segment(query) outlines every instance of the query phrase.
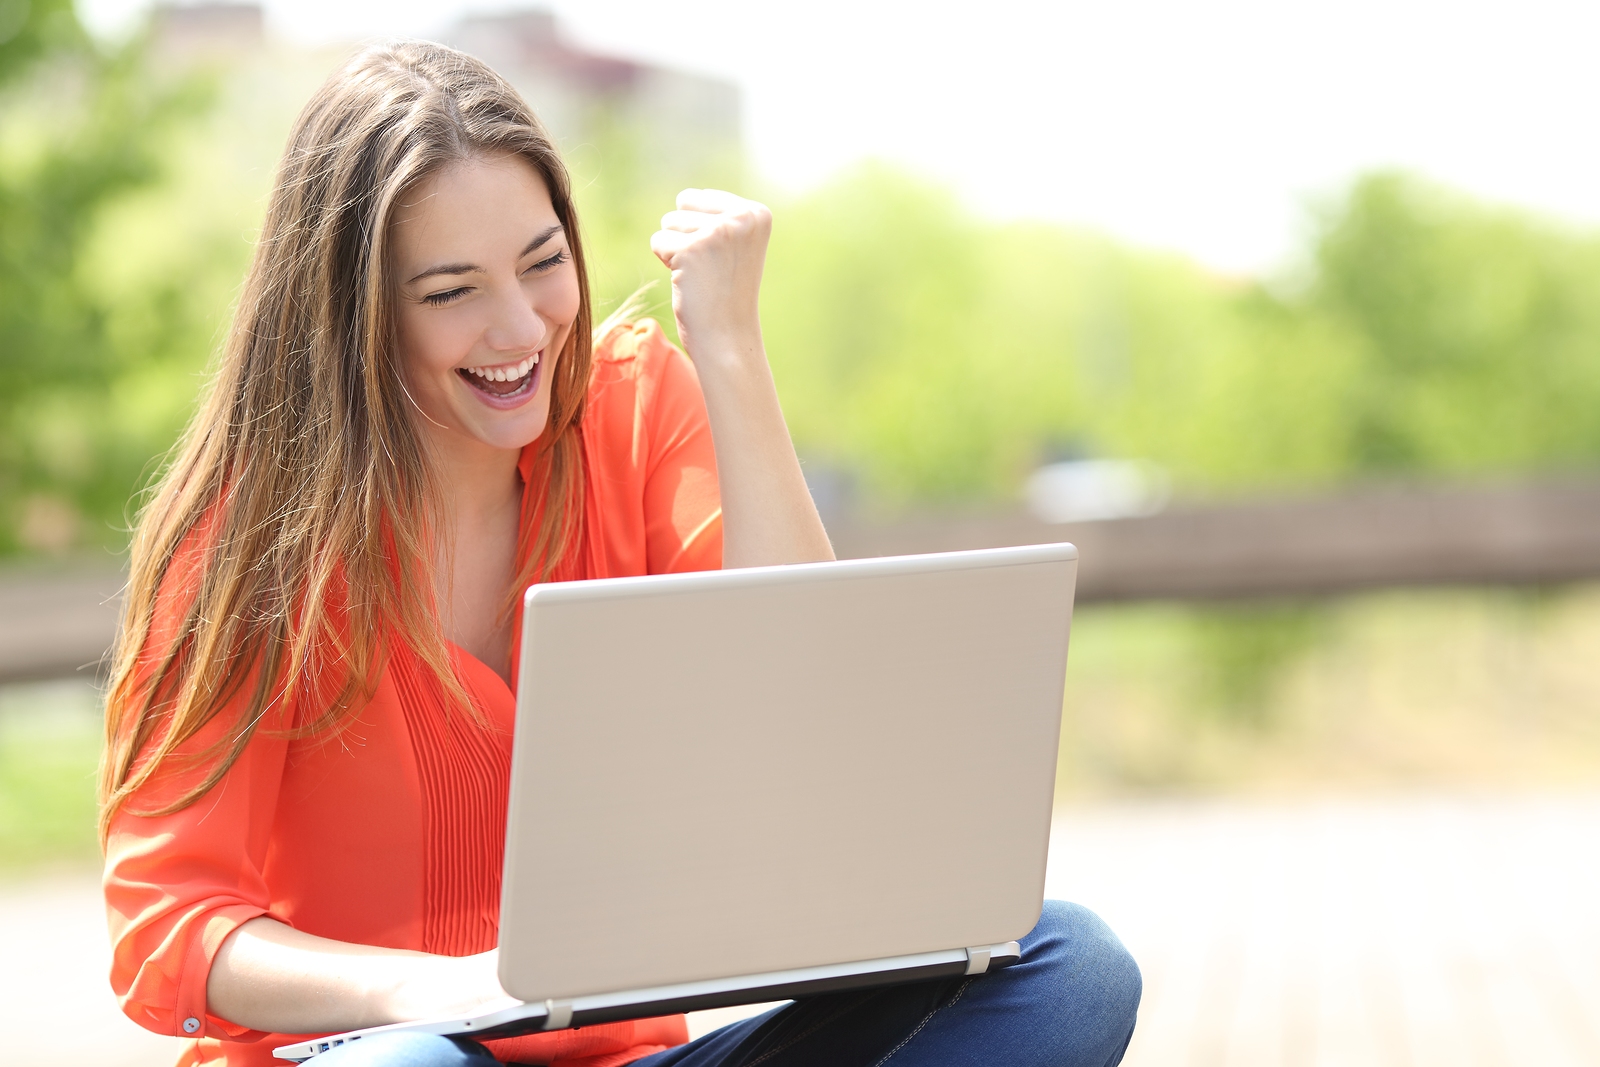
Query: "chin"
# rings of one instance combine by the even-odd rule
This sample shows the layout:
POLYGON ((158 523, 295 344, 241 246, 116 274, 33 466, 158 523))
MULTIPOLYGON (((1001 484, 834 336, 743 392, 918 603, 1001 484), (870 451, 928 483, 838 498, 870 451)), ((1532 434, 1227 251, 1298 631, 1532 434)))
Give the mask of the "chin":
POLYGON ((469 423, 469 435, 484 445, 503 450, 520 450, 541 438, 546 432, 549 422, 548 404, 539 405, 541 410, 515 413, 516 418, 473 421, 477 424, 469 423))
POLYGON ((438 421, 450 426, 454 432, 481 445, 500 450, 520 449, 540 438, 548 428, 550 401, 548 393, 535 394, 524 403, 507 409, 484 403, 477 397, 457 392, 447 397, 449 416, 438 421))

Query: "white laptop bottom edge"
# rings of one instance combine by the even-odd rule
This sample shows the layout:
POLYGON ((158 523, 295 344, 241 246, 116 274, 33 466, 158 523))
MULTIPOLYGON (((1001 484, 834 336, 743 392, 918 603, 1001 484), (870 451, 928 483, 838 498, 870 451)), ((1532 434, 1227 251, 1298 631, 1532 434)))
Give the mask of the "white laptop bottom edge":
POLYGON ((594 1024, 808 996, 913 981, 978 974, 1017 962, 1022 954, 1018 942, 1002 944, 724 979, 710 980, 640 990, 522 1004, 481 1015, 406 1022, 356 1030, 275 1048, 273 1053, 278 1059, 301 1062, 338 1046, 387 1032, 412 1032, 490 1040, 594 1024))

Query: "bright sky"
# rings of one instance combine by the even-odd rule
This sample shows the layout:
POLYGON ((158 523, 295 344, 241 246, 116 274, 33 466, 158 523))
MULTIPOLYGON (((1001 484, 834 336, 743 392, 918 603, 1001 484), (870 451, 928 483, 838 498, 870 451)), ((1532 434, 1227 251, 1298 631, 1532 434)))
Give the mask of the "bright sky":
MULTIPOLYGON (((996 217, 1030 216, 1085 224, 1145 245, 1179 250, 1224 271, 1255 272, 1285 262, 1306 225, 1306 207, 1367 168, 1402 165, 1492 198, 1520 203, 1582 222, 1600 224, 1600 61, 1600 4, 1578 0, 1092 0, 992 0, 956 5, 933 0, 810 0, 780 4, 733 0, 549 0, 571 40, 594 50, 727 77, 744 89, 747 143, 763 176, 787 188, 804 190, 863 156, 887 158, 951 183, 977 208, 996 217)), ((281 36, 319 43, 384 34, 426 35, 483 4, 465 0, 265 0, 270 27, 281 36)), ((91 25, 113 29, 143 8, 147 0, 79 0, 91 25)))

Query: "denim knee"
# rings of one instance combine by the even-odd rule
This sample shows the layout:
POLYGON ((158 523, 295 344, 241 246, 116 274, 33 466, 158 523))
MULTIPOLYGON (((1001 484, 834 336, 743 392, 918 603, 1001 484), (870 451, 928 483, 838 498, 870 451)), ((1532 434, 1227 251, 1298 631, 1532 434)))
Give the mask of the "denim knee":
POLYGON ((459 1042, 437 1035, 403 1032, 392 1032, 369 1036, 317 1055, 307 1062, 315 1067, 497 1067, 497 1061, 482 1046, 470 1041, 459 1042))
POLYGON ((1047 986, 1054 992, 1057 1011, 1078 1026, 1091 1022, 1126 1038, 1134 1026, 1142 991, 1142 976, 1135 960, 1104 921, 1089 909, 1065 901, 1046 901, 1037 926, 1023 941, 1024 950, 1021 965, 1038 965, 1052 972, 1047 986))

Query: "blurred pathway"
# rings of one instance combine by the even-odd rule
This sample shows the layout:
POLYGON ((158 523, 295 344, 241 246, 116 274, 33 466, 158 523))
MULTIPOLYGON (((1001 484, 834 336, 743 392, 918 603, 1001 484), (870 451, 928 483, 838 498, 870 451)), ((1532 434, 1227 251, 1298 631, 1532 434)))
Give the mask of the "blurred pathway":
POLYGON ((110 954, 98 882, 92 875, 72 878, 58 877, 18 884, 0 884, 0 1063, 25 1067, 173 1067, 181 1042, 149 1033, 120 1014, 107 982, 110 954))
POLYGON ((1091 906, 1110 922, 1139 959, 1147 981, 1141 1022, 1125 1062, 1130 1067, 1464 1067, 1600 1065, 1600 795, 1558 798, 1418 798, 1298 804, 1171 803, 1068 810, 1057 815, 1047 892, 1091 906))
MULTIPOLYGON (((1065 809, 1057 817, 1047 892, 1092 907, 1112 924, 1139 959, 1147 980, 1141 1023, 1126 1061, 1129 1067, 1492 1067, 1600 1067, 1600 794, 1550 798, 1430 797, 1294 803, 1190 802, 1136 803, 1065 809)), ((61 1067, 169 1067, 175 1042, 145 1033, 120 1016, 104 983, 107 953, 96 884, 81 877, 0 887, 0 1061, 61 1067)), ((717 1011, 693 1020, 697 1032, 739 1013, 717 1011)))

